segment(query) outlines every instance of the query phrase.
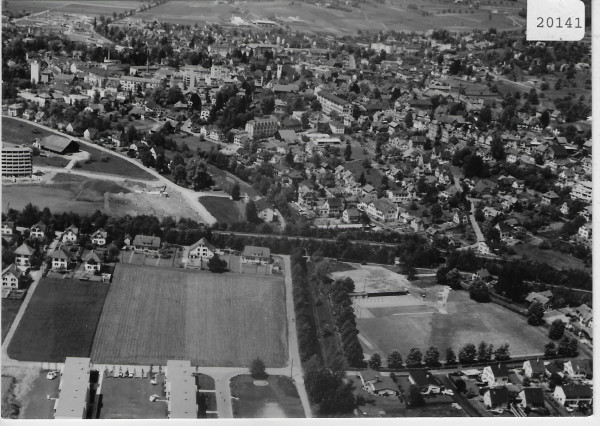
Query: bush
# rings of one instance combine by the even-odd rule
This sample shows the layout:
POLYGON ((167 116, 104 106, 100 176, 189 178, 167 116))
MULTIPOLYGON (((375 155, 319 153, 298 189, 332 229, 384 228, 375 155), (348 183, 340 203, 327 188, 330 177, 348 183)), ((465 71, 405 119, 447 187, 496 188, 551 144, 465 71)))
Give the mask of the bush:
POLYGON ((252 361, 250 368, 250 372, 251 376, 255 379, 263 379, 267 377, 266 372, 266 368, 264 362, 259 358, 257 358, 252 361))

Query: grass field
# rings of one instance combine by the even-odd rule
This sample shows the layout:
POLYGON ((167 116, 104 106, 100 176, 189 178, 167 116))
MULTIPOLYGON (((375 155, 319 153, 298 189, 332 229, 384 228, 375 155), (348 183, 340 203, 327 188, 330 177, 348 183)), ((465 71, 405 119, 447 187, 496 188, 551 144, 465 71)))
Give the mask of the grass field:
POLYGON ((157 180, 154 176, 141 168, 141 166, 137 166, 124 159, 91 146, 82 144, 80 149, 91 154, 90 162, 80 162, 81 170, 99 173, 103 173, 123 176, 127 178, 150 180, 157 180), (108 158, 108 162, 101 161, 101 158, 108 158))
POLYGON ((26 397, 26 402, 24 405, 24 410, 23 417, 26 419, 54 419, 54 406, 55 400, 46 398, 48 395, 54 398, 58 398, 59 394, 59 380, 48 380, 46 377, 48 370, 40 371, 38 376, 33 383, 30 391, 26 397))
POLYGON ((219 223, 236 223, 245 221, 245 217, 242 201, 234 201, 229 198, 208 196, 206 197, 201 197, 200 201, 212 215, 216 218, 219 223))
POLYGON ((91 15, 100 15, 111 16, 113 11, 123 12, 132 9, 138 9, 140 2, 132 0, 111 0, 89 1, 84 2, 80 1, 75 2, 67 0, 11 0, 3 2, 3 10, 18 12, 27 11, 25 12, 35 13, 49 10, 53 12, 86 14, 91 15))
POLYGON ((258 386, 254 385, 254 379, 248 375, 241 375, 232 378, 230 383, 232 396, 236 398, 232 400, 233 406, 234 418, 305 418, 304 411, 296 388, 292 380, 285 376, 269 376, 267 380, 269 384, 266 386, 258 386))
POLYGON ((190 359, 193 365, 212 366, 246 366, 258 356, 269 366, 283 366, 287 359, 287 345, 284 283, 280 278, 229 273, 217 274, 168 268, 155 268, 118 264, 101 317, 92 352, 92 360, 97 363, 164 364, 169 359, 190 359))
POLYGON ((163 402, 150 402, 149 397, 154 394, 159 394, 161 399, 165 399, 161 391, 164 380, 164 375, 158 375, 157 380, 158 384, 154 386, 150 383, 150 379, 134 378, 136 379, 106 377, 103 379, 102 388, 102 406, 100 412, 100 419, 156 419, 167 418, 167 405, 163 402))
MULTIPOLYGON (((387 355, 393 350, 399 350, 405 357, 411 347, 417 347, 424 351, 430 346, 437 346, 443 356, 447 348, 451 347, 457 352, 466 343, 478 344, 482 340, 492 344, 496 347, 504 343, 509 343, 512 356, 538 354, 543 352, 543 348, 548 339, 546 329, 529 326, 526 319, 494 303, 480 304, 471 300, 466 292, 452 291, 448 297, 447 314, 439 313, 435 303, 421 301, 420 297, 401 296, 404 306, 381 306, 371 305, 372 319, 359 310, 358 327, 360 333, 372 346, 367 345, 365 351, 371 353, 375 351, 387 355)), ((369 307, 363 306, 361 310, 369 310, 369 307)))
POLYGON ((31 145, 36 138, 40 139, 53 134, 55 134, 44 129, 7 117, 2 116, 1 120, 2 122, 2 140, 5 142, 15 144, 22 144, 31 145))
POLYGON ((1 338, 3 342, 18 312, 22 302, 22 300, 18 300, 2 299, 1 304, 1 338))
POLYGON ((64 362, 66 356, 89 356, 96 328, 105 299, 108 292, 109 285, 104 283, 87 283, 71 280, 42 278, 36 289, 8 347, 8 355, 12 358, 25 361, 39 361, 64 362))
POLYGON ((525 255, 532 260, 545 263, 559 269, 565 268, 568 269, 572 268, 582 270, 591 273, 591 268, 586 267, 584 263, 578 259, 555 250, 544 250, 532 244, 518 244, 512 247, 519 255, 525 255))
POLYGON ((229 24, 233 16, 241 17, 247 22, 261 18, 276 19, 293 30, 316 33, 327 33, 336 35, 355 34, 357 30, 368 31, 393 30, 416 31, 425 31, 431 28, 444 28, 457 31, 466 31, 476 28, 517 29, 525 21, 516 14, 524 5, 524 1, 514 2, 501 6, 494 6, 495 13, 491 13, 491 8, 482 7, 476 10, 470 9, 466 6, 420 0, 397 0, 393 5, 373 4, 362 4, 360 8, 353 8, 349 11, 345 11, 298 2, 293 3, 285 0, 248 2, 240 5, 234 5, 209 1, 187 1, 177 0, 135 15, 144 19, 156 19, 160 21, 185 24, 200 23, 210 23, 229 24), (409 3, 423 7, 419 10, 412 10, 408 8, 409 3))

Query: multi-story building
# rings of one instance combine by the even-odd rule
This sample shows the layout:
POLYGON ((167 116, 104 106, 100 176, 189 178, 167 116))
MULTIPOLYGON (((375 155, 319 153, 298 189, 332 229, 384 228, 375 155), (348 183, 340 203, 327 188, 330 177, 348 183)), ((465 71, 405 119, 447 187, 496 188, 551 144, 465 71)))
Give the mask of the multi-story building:
POLYGON ((29 147, 7 146, 2 146, 1 151, 2 177, 31 177, 32 173, 32 151, 29 147))
POLYGON ((189 360, 168 360, 165 375, 168 417, 172 419, 183 418, 197 418, 198 408, 196 401, 196 392, 195 377, 192 375, 193 371, 189 360))
POLYGON ((577 199, 590 203, 592 200, 592 181, 578 181, 573 187, 571 193, 571 199, 577 199))
POLYGON ((330 115, 334 110, 338 115, 343 116, 350 115, 352 112, 352 104, 348 101, 330 93, 324 90, 320 90, 317 94, 317 98, 321 105, 322 109, 325 114, 330 115))
POLYGON ((247 122, 245 128, 245 130, 250 138, 261 138, 274 136, 278 129, 277 120, 271 116, 266 118, 256 118, 247 122))
POLYGON ((90 358, 74 357, 67 357, 60 374, 59 397, 55 400, 54 415, 55 419, 85 419, 90 395, 90 358))
POLYGON ((154 79, 141 77, 129 76, 124 76, 118 81, 121 86, 122 90, 129 91, 137 91, 138 84, 142 90, 148 88, 155 88, 162 82, 158 79, 154 79))

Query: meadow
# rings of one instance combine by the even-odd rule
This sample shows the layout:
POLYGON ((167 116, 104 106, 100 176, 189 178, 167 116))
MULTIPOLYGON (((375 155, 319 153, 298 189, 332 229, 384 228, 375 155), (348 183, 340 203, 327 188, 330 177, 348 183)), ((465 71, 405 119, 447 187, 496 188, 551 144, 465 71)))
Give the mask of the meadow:
POLYGON ((96 282, 92 283, 73 280, 42 278, 35 291, 8 347, 8 357, 22 361, 35 361, 64 362, 66 356, 89 357, 96 329, 104 301, 109 289, 109 284, 96 282))
POLYGON ((234 201, 229 198, 213 196, 200 197, 200 201, 212 215, 216 218, 219 223, 227 223, 229 224, 243 222, 245 219, 244 207, 240 201, 234 201))
POLYGON ((287 359, 287 337, 286 332, 285 291, 283 280, 279 278, 230 273, 217 274, 201 271, 189 271, 180 269, 118 264, 102 314, 91 354, 94 363, 165 364, 168 359, 190 359, 193 365, 208 366, 247 366, 258 356, 270 367, 283 366, 287 359))
POLYGON ((3 10, 15 12, 22 12, 37 13, 45 11, 67 13, 72 13, 92 15, 100 15, 111 16, 113 11, 122 12, 139 8, 140 2, 133 0, 117 0, 85 1, 53 0, 9 0, 3 2, 3 10))

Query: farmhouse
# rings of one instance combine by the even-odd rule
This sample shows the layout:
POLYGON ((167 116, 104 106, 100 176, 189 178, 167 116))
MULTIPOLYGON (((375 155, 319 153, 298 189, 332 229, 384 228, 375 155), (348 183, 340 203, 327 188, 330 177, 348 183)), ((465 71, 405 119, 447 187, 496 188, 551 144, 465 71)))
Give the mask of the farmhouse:
POLYGON ((369 369, 358 372, 358 376, 361 380, 364 389, 373 394, 383 396, 393 396, 399 394, 399 387, 388 377, 383 377, 376 371, 369 369))
POLYGON ((15 263, 19 269, 24 270, 30 267, 30 257, 34 254, 35 250, 27 245, 28 244, 23 243, 22 245, 18 247, 15 251, 15 263))
POLYGON ((419 388, 422 394, 436 394, 440 392, 441 388, 439 380, 430 372, 425 370, 414 370, 409 372, 409 380, 411 383, 419 388))
POLYGON ((168 417, 172 419, 183 418, 197 418, 196 390, 195 379, 192 375, 193 371, 189 360, 168 360, 165 375, 168 417))
POLYGON ((270 249, 266 247, 249 246, 245 246, 243 251, 241 255, 241 263, 247 263, 260 264, 265 265, 269 263, 271 258, 270 249))
POLYGON ((161 238, 154 236, 148 236, 139 234, 134 238, 133 243, 134 250, 138 252, 153 253, 157 253, 160 248, 161 244, 161 238))
POLYGON ((96 245, 98 246, 102 246, 106 245, 107 233, 104 229, 101 228, 94 232, 91 237, 91 242, 96 245))
POLYGON ((205 238, 201 238, 200 240, 188 247, 187 257, 190 259, 209 259, 213 257, 217 249, 205 238))
POLYGON ((499 364, 493 364, 484 368, 482 375, 482 381, 487 382, 489 386, 500 386, 508 383, 509 371, 506 365, 498 363, 499 364))
POLYGON ((74 357, 67 357, 60 374, 59 397, 56 401, 54 410, 55 414, 55 419, 85 419, 90 393, 90 358, 74 357))
POLYGON ((485 406, 489 409, 508 409, 509 397, 508 389, 505 387, 490 388, 484 395, 484 402, 485 406))
POLYGON ((593 392, 591 386, 584 384, 567 384, 569 385, 556 386, 553 396, 555 400, 564 406, 573 406, 581 404, 591 404, 593 399, 593 392))
POLYGON ((2 271, 2 289, 20 289, 24 283, 24 274, 13 264, 11 264, 2 271))

